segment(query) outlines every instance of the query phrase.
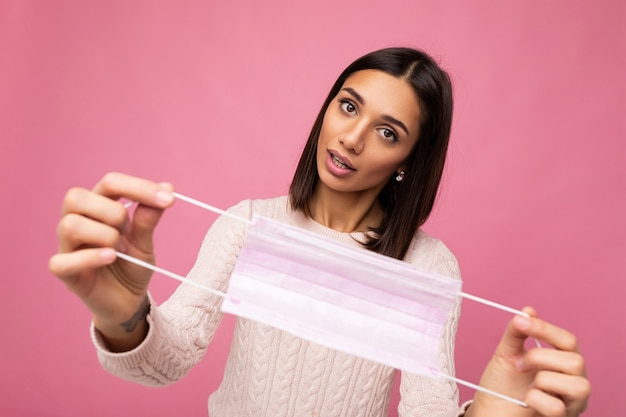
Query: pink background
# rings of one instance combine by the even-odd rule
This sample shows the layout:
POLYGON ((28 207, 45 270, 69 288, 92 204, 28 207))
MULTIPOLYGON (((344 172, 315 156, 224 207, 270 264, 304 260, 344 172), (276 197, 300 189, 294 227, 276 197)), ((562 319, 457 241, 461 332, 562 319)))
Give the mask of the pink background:
MULTIPOLYGON (((465 291, 517 307, 533 304, 542 316, 577 333, 594 387, 588 416, 615 415, 623 406, 626 337, 623 323, 626 262, 626 116, 626 3, 621 1, 528 1, 506 2, 372 1, 311 2, 107 1, 0 1, 0 162, 2 277, 0 295, 0 416, 206 415, 206 398, 219 382, 233 319, 227 320, 204 361, 179 383, 163 389, 146 388, 112 377, 99 368, 88 336, 89 312, 47 271, 47 260, 56 248, 55 229, 63 194, 71 185, 91 186, 107 171, 115 170, 174 183, 181 192, 225 208, 242 199, 285 195, 298 156, 317 111, 336 76, 354 58, 373 49, 397 44, 425 48, 449 70, 455 82, 456 107, 449 163, 439 203, 426 229, 446 242, 461 262, 465 291)), ((457 376, 476 382, 510 315, 466 301, 457 343, 457 376)), ((160 265, 183 274, 191 267, 202 236, 215 217, 181 202, 166 214, 157 237, 160 265)), ((158 275, 152 286, 157 301, 165 300, 177 283, 158 275)), ((472 394, 463 388, 463 400, 472 394)))

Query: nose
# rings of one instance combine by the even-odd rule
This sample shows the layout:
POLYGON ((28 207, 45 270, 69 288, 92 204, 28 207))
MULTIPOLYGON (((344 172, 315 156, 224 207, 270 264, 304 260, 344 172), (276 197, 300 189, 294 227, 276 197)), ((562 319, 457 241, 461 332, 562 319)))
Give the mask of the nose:
POLYGON ((356 121, 349 125, 342 133, 339 138, 340 143, 349 151, 356 154, 360 154, 363 150, 365 146, 366 136, 366 128, 365 123, 360 123, 356 121))

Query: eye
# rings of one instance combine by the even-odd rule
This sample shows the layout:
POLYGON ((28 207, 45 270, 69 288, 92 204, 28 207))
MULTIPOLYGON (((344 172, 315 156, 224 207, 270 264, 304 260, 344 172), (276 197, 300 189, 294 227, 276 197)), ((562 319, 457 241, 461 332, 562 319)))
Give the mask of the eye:
POLYGON ((356 112, 356 107, 354 103, 350 100, 346 99, 341 99, 340 102, 340 106, 343 111, 349 114, 352 114, 356 112))
POLYGON ((396 132, 393 130, 387 127, 383 127, 378 129, 378 131, 383 138, 391 142, 395 142, 398 140, 398 136, 396 132))

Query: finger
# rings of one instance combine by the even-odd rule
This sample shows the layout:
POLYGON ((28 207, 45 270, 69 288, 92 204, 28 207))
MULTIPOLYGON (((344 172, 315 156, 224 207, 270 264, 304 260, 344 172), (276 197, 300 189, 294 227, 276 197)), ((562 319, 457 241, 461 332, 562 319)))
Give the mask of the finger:
POLYGON ((164 209, 168 207, 173 203, 174 199, 172 192, 173 188, 170 184, 164 183, 159 184, 147 180, 118 173, 107 173, 93 189, 95 193, 103 195, 113 199, 117 199, 123 197, 147 206, 164 209))
POLYGON ((49 270, 67 284, 71 286, 75 283, 76 275, 84 270, 95 269, 108 265, 115 261, 116 257, 115 249, 107 248, 95 248, 60 254, 56 254, 51 257, 49 261, 49 270))
MULTIPOLYGON (((515 316, 509 323, 502 338, 498 347, 498 352, 505 357, 517 357, 525 352, 524 344, 528 336, 523 330, 526 326, 525 321, 530 319, 522 316, 515 316), (521 319, 522 323, 518 323, 521 319)), ((532 317, 536 315, 535 310, 530 307, 526 307, 522 310, 532 317)))
POLYGON ((542 349, 532 349, 525 354, 518 364, 520 370, 549 370, 563 373, 569 375, 578 376, 582 376, 586 374, 584 357, 577 352, 557 350, 541 348, 542 349))
POLYGON ((61 219, 57 228, 57 232, 59 239, 59 252, 62 253, 70 252, 85 246, 108 247, 114 247, 122 251, 126 248, 120 238, 120 232, 116 228, 76 214, 68 214, 61 219))
POLYGON ((585 402, 590 393, 591 386, 589 382, 585 377, 568 375, 562 373, 549 371, 539 371, 535 377, 533 384, 533 388, 537 389, 550 394, 564 399, 566 404, 575 404, 585 402))
POLYGON ((530 389, 526 394, 523 401, 531 408, 535 410, 540 415, 544 417, 564 417, 566 412, 566 406, 562 400, 538 389, 530 389))
POLYGON ((121 204, 109 198, 82 188, 75 187, 69 190, 66 194, 63 202, 62 211, 64 216, 71 213, 79 214, 90 218, 116 227, 121 230, 127 222, 128 217, 128 213, 125 207, 121 204))
POLYGON ((548 343, 557 349, 565 351, 578 351, 578 343, 575 335, 568 331, 543 320, 533 317, 529 317, 516 316, 512 321, 517 333, 538 339, 548 343))
POLYGON ((144 254, 151 254, 153 251, 153 237, 154 231, 164 211, 147 206, 139 205, 135 211, 131 228, 131 232, 128 238, 131 246, 135 247, 144 254))
MULTIPOLYGON (((157 208, 147 205, 139 204, 134 213, 130 237, 131 244, 145 254, 151 254, 153 251, 153 236, 154 230, 163 214, 164 208, 157 208)), ((172 193, 173 187, 168 183, 159 183, 157 185, 159 192, 172 193)))

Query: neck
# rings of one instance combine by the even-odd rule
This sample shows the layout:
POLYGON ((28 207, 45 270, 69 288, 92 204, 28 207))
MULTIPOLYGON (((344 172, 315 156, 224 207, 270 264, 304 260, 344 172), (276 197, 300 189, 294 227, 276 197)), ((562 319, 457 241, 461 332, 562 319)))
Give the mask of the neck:
POLYGON ((372 193, 352 193, 340 192, 324 187, 318 187, 314 194, 310 204, 310 209, 313 220, 327 227, 340 232, 365 232, 370 231, 370 228, 378 226, 382 220, 383 215, 382 210, 377 201, 377 195, 372 193))

